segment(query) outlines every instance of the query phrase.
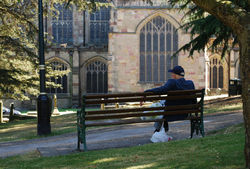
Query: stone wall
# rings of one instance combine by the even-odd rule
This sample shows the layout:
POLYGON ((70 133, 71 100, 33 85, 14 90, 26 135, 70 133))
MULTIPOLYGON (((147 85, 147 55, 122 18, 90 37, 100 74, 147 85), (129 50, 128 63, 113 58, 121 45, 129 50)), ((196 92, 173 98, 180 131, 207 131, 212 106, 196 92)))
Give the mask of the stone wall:
MULTIPOLYGON (((143 84, 139 82, 139 35, 140 29, 150 20, 156 16, 160 15, 160 16, 165 18, 173 25, 177 28, 179 27, 180 23, 179 23, 183 15, 176 10, 163 9, 159 10, 151 9, 131 9, 127 8, 125 9, 121 8, 114 11, 114 16, 116 16, 111 23, 111 27, 113 31, 109 35, 109 54, 110 52, 109 61, 109 90, 112 92, 130 92, 143 91, 148 88, 163 85, 161 84, 143 84)), ((205 84, 205 63, 203 53, 195 53, 193 58, 188 58, 188 53, 180 52, 178 60, 179 65, 183 66, 185 70, 186 74, 186 79, 190 79, 194 81, 196 88, 204 88, 205 84)), ((189 35, 178 29, 179 44, 179 48, 180 47, 189 41, 189 35)))

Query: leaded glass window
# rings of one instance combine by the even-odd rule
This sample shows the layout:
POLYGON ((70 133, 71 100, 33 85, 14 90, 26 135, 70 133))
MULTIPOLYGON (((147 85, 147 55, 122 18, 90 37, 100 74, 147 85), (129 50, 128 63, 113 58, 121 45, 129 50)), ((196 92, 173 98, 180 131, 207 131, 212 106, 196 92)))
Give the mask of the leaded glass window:
MULTIPOLYGON (((211 75, 212 71, 212 69, 211 66, 209 67, 211 68, 209 68, 210 70, 209 76, 210 74, 209 81, 209 85, 211 89, 212 87, 212 73, 211 75)), ((211 60, 210 63, 210 64, 211 65, 211 60)))
POLYGON ((100 61, 95 61, 88 64, 88 66, 86 68, 86 74, 87 80, 86 89, 87 93, 107 93, 108 89, 108 78, 107 65, 104 63, 100 61))
POLYGON ((216 56, 212 57, 211 56, 210 63, 210 88, 224 88, 224 68, 222 62, 220 58, 216 58, 216 56))
POLYGON ((219 88, 223 88, 223 66, 219 66, 219 88))
POLYGON ((213 68, 213 88, 217 88, 217 68, 215 65, 213 68))
MULTIPOLYGON (((110 7, 106 8, 107 7, 101 7, 100 9, 93 13, 90 13, 90 21, 89 25, 90 31, 90 38, 89 43, 93 45, 98 46, 108 45, 108 37, 109 29, 110 11, 110 7)), ((104 0, 103 2, 105 2, 104 0)))
MULTIPOLYGON (((57 84, 60 84, 61 86, 62 87, 54 88, 47 88, 47 92, 50 93, 67 93, 68 91, 68 79, 67 75, 63 75, 65 76, 55 78, 53 77, 50 79, 52 83, 53 82, 57 84)), ((65 71, 67 70, 67 66, 66 65, 62 63, 57 61, 52 61, 54 62, 51 62, 52 69, 54 70, 61 71, 65 71)))
POLYGON ((238 78, 241 79, 241 73, 239 72, 241 72, 240 68, 240 64, 238 67, 238 78))
POLYGON ((53 43, 61 44, 66 43, 70 45, 73 44, 73 16, 72 7, 69 7, 65 8, 64 5, 59 4, 55 4, 54 6, 59 12, 58 16, 57 17, 53 17, 52 22, 52 27, 53 43))
POLYGON ((157 16, 144 25, 140 31, 140 82, 164 82, 170 78, 171 78, 171 74, 167 71, 172 68, 179 63, 177 57, 173 58, 171 57, 178 49, 178 36, 176 28, 167 20, 161 16, 157 16))

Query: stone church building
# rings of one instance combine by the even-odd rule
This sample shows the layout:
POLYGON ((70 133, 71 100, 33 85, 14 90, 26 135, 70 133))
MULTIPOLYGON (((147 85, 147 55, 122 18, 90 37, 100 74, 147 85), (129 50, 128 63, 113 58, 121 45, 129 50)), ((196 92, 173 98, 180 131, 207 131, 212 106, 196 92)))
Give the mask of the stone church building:
POLYGON ((190 34, 184 32, 184 30, 178 29, 181 24, 181 20, 184 14, 176 8, 170 8, 166 1, 156 0, 152 6, 143 1, 137 0, 123 1, 125 0, 113 0, 113 7, 103 8, 93 13, 78 11, 74 6, 66 9, 59 5, 54 6, 60 11, 60 15, 58 19, 49 17, 45 19, 45 29, 48 33, 47 38, 45 57, 47 62, 52 63, 54 69, 63 70, 70 70, 69 74, 57 79, 50 79, 61 85, 62 83, 62 88, 51 88, 47 89, 48 94, 57 94, 59 107, 69 107, 81 104, 81 95, 86 94, 130 92, 140 92, 146 89, 162 85, 171 77, 167 70, 178 64, 184 67, 185 71, 185 79, 193 80, 197 89, 201 88, 214 89, 220 88, 226 92, 228 89, 228 78, 239 78, 238 49, 231 50, 230 58, 228 54, 223 60, 220 55, 207 50, 194 54, 193 58, 188 58, 188 53, 181 52, 176 58, 171 57, 174 52, 190 40, 190 34))

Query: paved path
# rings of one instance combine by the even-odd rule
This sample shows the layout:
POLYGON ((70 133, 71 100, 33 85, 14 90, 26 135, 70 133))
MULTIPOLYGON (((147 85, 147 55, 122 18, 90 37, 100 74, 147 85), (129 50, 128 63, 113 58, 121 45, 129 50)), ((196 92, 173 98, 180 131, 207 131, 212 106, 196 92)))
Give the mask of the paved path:
MULTIPOLYGON (((110 148, 125 147, 141 145, 150 143, 150 139, 152 135, 153 131, 153 123, 148 123, 144 124, 137 124, 118 126, 111 127, 98 129, 93 129, 87 132, 87 145, 89 150, 105 149, 110 148)), ((57 136, 35 139, 23 141, 0 143, 0 157, 6 157, 26 153, 32 151, 38 151, 43 156, 47 156, 62 155, 71 153, 76 152, 77 142, 77 138, 76 133, 71 133, 57 136)), ((237 111, 236 112, 224 113, 209 115, 204 117, 205 127, 205 133, 209 132, 227 127, 236 124, 243 122, 242 113, 243 112, 237 111)), ((189 121, 178 121, 176 122, 170 122, 170 128, 169 135, 173 136, 174 140, 185 139, 189 137, 190 133, 190 126, 189 121)))

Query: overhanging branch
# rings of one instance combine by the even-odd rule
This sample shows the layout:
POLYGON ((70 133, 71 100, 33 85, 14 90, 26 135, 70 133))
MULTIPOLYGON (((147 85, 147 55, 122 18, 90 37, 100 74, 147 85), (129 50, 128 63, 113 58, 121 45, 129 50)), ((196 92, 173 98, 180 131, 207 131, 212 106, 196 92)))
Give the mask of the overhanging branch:
POLYGON ((232 28, 235 33, 239 33, 244 29, 241 25, 241 18, 247 15, 248 15, 248 13, 245 9, 241 7, 229 0, 192 0, 195 4, 201 8, 202 8, 214 16, 221 21, 226 25, 232 28))

